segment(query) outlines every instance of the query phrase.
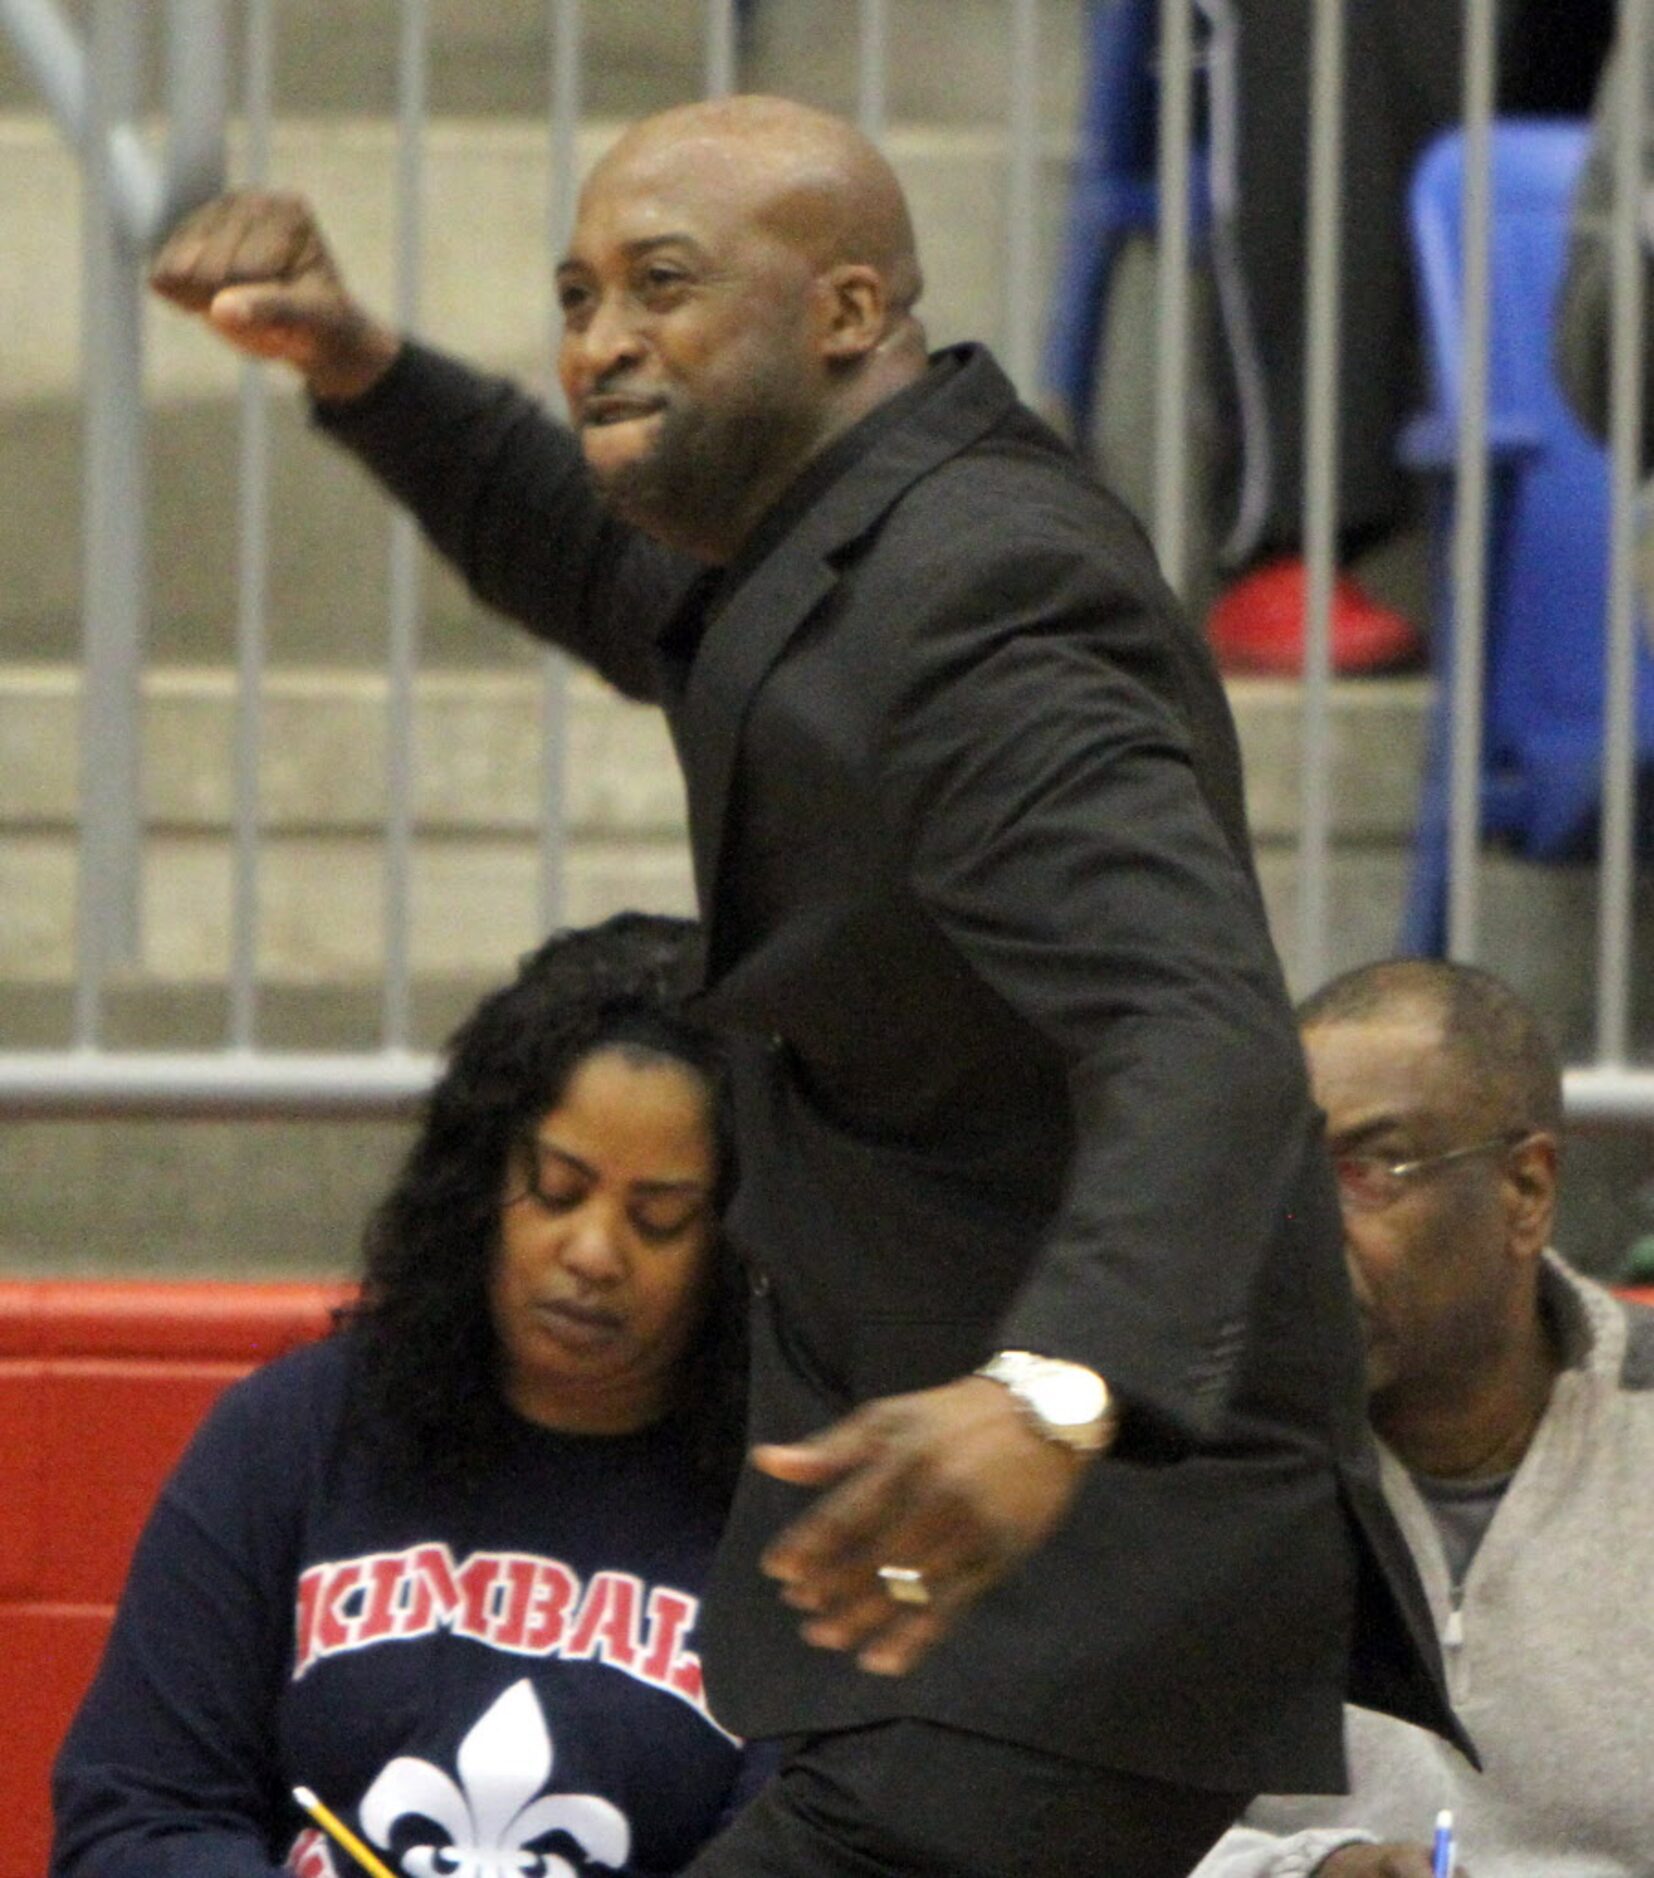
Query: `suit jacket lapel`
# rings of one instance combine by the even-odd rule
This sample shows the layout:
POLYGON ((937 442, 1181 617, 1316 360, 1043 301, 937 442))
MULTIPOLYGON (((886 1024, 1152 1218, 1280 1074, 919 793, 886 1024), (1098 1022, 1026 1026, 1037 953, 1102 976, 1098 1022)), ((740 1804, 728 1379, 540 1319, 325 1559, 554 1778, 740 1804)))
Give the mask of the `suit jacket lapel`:
POLYGON ((913 483, 978 440, 1015 406, 1015 393, 989 354, 979 348, 968 348, 961 368, 827 488, 771 553, 741 583, 709 626, 698 650, 674 727, 685 776, 695 873, 706 927, 706 978, 716 972, 719 874, 732 807, 732 786, 742 726, 752 696, 787 644, 838 582, 838 557, 878 522, 913 483))

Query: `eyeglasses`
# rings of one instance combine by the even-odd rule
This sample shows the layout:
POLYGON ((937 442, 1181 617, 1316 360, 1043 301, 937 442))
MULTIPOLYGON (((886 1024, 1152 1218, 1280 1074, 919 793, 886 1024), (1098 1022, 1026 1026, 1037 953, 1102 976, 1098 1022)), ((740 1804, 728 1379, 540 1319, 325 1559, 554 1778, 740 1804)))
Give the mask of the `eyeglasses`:
POLYGON ((1528 1137, 1529 1129, 1514 1129, 1472 1144, 1429 1156, 1394 1162, 1380 1156, 1347 1154, 1334 1156, 1334 1170, 1342 1202, 1348 1210, 1367 1212, 1383 1210, 1400 1199, 1411 1182, 1453 1164, 1491 1153, 1506 1153, 1528 1137))

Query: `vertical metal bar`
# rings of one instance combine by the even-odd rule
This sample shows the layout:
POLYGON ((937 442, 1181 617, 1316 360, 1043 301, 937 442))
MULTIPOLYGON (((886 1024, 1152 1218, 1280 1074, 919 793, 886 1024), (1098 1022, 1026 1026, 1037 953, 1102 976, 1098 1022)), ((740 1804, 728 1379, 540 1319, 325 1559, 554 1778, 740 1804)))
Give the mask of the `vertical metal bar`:
POLYGON ((1153 530, 1157 555, 1168 583, 1180 593, 1185 589, 1188 557, 1187 421, 1190 391, 1190 197, 1193 72, 1193 28, 1189 0, 1160 0, 1161 89, 1157 181, 1159 208, 1157 291, 1159 342, 1157 354, 1155 414, 1156 433, 1153 530))
POLYGON ((1637 625, 1637 496, 1643 447, 1644 316, 1646 312, 1639 224, 1642 156, 1647 132, 1645 75, 1650 27, 1647 0, 1621 0, 1618 22, 1619 73, 1611 234, 1611 507, 1605 693, 1596 1030, 1598 1064, 1623 1067, 1630 1051, 1636 788, 1637 625))
POLYGON ((1006 359, 1012 379, 1024 397, 1033 396, 1038 362, 1038 322, 1043 272, 1039 264, 1039 0, 1013 0, 1009 116, 1008 233, 1006 247, 1006 359))
POLYGON ((92 1048, 100 1029, 104 978, 113 964, 135 958, 139 943, 141 872, 140 682, 147 618, 141 293, 137 251, 120 226, 111 173, 110 128, 135 110, 141 16, 123 0, 96 0, 90 27, 87 137, 84 163, 83 336, 87 405, 83 504, 85 651, 80 733, 81 843, 77 917, 76 1043, 92 1048))
POLYGON ((1300 980, 1307 988, 1320 984, 1326 975, 1331 829, 1331 675, 1330 620, 1336 555, 1339 419, 1337 404, 1339 341, 1345 50, 1344 0, 1315 0, 1309 154, 1310 261, 1306 293, 1305 539, 1307 574, 1302 732, 1297 963, 1300 980))
MULTIPOLYGON (((408 1048, 411 1015, 410 958, 412 843, 414 820, 414 681, 418 662, 420 585, 419 536, 411 517, 398 513, 391 527, 387 683, 384 978, 382 1042, 391 1051, 408 1048)), ((399 329, 412 333, 418 322, 422 257, 422 200, 429 0, 402 0, 398 69, 398 121, 395 197, 397 252, 394 303, 399 329)))
MULTIPOLYGON (((551 0, 550 26, 552 44, 550 114, 550 141, 549 242, 554 260, 562 254, 574 224, 579 192, 579 139, 583 85, 583 0, 551 0)), ((552 348, 554 353, 561 334, 561 317, 553 308, 552 348)))
MULTIPOLYGON (((563 654, 549 649, 542 659, 540 695, 541 755, 539 798, 540 844, 538 907, 542 931, 559 929, 566 917, 566 788, 569 664, 563 654)), ((552 38, 550 147, 552 164, 548 233, 549 251, 554 260, 566 250, 575 219, 579 187, 578 141, 583 91, 583 12, 581 0, 552 0, 552 38)), ((561 315, 553 305, 550 356, 555 357, 561 334, 561 315)), ((553 372, 552 398, 558 396, 553 372)))
MULTIPOLYGON (((566 251, 576 220, 580 188, 580 133, 583 104, 584 0, 550 0, 549 16, 550 42, 549 151, 550 161, 547 232, 548 251, 553 270, 566 251)), ((555 364, 562 337, 562 317, 553 294, 546 377, 547 400, 561 410, 561 388, 555 364)))
POLYGON ((157 235, 190 210, 220 192, 225 174, 225 132, 228 98, 228 51, 222 0, 169 0, 166 56, 168 132, 157 235))
POLYGON ((72 26, 52 0, 0 0, 0 15, 17 54, 29 72, 65 138, 78 146, 85 136, 88 105, 85 49, 72 26))
POLYGON ((858 122, 865 134, 876 141, 881 141, 886 131, 888 107, 888 0, 860 0, 858 51, 858 122))
MULTIPOLYGON (((261 366, 249 360, 241 368, 239 384, 237 615, 236 628, 237 678, 232 816, 232 881, 229 1037, 232 1047, 247 1051, 256 1043, 260 890, 260 760, 263 743, 263 685, 266 666, 271 488, 267 375, 261 366)), ((243 112, 246 130, 245 183, 261 188, 269 177, 274 65, 273 0, 248 0, 245 18, 243 112)))
POLYGON ((1458 499, 1452 558, 1454 604, 1453 699, 1450 775, 1448 946, 1451 957, 1472 961, 1478 950, 1479 898, 1478 856, 1481 815, 1486 570, 1489 468, 1487 451, 1490 323, 1491 128, 1495 80, 1496 0, 1466 0, 1464 96, 1465 180, 1461 249, 1463 254, 1464 354, 1456 472, 1458 499))
MULTIPOLYGON (((72 25, 51 0, 0 0, 0 20, 64 136, 87 159, 90 137, 89 54, 72 25)), ((145 240, 156 225, 162 189, 156 166, 131 123, 108 120, 107 114, 96 133, 105 147, 101 155, 107 164, 106 179, 115 214, 126 237, 135 244, 145 240)))
POLYGON ((705 89, 707 98, 729 96, 736 88, 738 68, 737 45, 737 24, 735 0, 707 0, 705 89))

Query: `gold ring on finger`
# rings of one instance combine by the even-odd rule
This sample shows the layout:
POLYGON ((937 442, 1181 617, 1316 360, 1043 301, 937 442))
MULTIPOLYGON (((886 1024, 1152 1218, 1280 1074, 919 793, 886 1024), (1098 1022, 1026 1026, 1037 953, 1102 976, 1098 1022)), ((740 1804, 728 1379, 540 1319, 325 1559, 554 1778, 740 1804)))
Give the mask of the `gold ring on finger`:
POLYGON ((887 1595, 893 1602, 916 1607, 927 1607, 932 1601, 932 1594, 922 1569, 891 1564, 885 1564, 877 1568, 877 1574, 887 1595))

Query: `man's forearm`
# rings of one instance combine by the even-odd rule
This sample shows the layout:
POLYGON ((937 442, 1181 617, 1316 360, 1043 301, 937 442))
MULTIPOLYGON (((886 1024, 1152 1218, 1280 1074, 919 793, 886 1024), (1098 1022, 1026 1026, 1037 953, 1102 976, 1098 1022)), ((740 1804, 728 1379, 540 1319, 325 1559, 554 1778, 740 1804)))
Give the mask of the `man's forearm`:
POLYGON ((589 482, 577 443, 568 430, 518 387, 416 342, 407 342, 383 377, 362 398, 314 405, 317 426, 360 461, 393 499, 415 516, 427 537, 483 602, 591 666, 628 695, 648 699, 655 694, 651 629, 675 609, 699 568, 619 522, 603 508, 589 482))

